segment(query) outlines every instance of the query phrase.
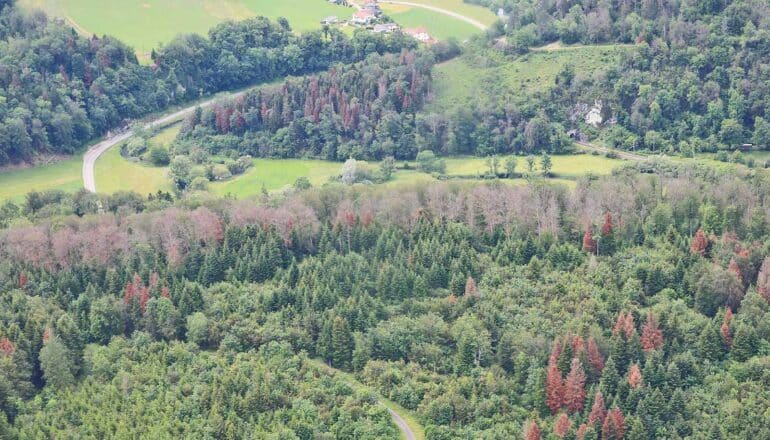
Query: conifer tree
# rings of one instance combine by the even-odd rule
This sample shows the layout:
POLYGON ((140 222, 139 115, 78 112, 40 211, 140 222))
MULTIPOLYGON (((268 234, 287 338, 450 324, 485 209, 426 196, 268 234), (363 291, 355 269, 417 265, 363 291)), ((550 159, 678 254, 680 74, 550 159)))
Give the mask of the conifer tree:
POLYGON ((627 380, 629 385, 633 390, 641 386, 643 381, 642 374, 637 363, 635 363, 629 368, 628 378, 627 380))
POLYGON ((700 255, 705 256, 709 244, 709 240, 703 230, 699 228, 696 232, 691 244, 691 249, 692 253, 700 255))
POLYGON ((570 371, 565 380, 564 389, 564 405, 570 413, 575 413, 581 411, 584 407, 586 395, 585 390, 586 375, 578 358, 573 358, 570 371))
POLYGON ((340 316, 334 317, 331 336, 331 360, 334 367, 345 369, 349 369, 352 357, 353 343, 354 343, 347 321, 340 316))
POLYGON ((663 335, 660 329, 657 321, 652 313, 653 312, 648 312, 647 319, 642 329, 642 333, 640 341, 643 350, 647 352, 659 349, 663 344, 663 335))
POLYGON ((622 440, 625 432, 625 427, 624 418, 620 410, 616 407, 609 411, 602 427, 602 440, 622 440))
POLYGON ((572 423, 566 413, 561 413, 557 419, 554 426, 554 435, 561 439, 565 437, 572 427, 572 423))

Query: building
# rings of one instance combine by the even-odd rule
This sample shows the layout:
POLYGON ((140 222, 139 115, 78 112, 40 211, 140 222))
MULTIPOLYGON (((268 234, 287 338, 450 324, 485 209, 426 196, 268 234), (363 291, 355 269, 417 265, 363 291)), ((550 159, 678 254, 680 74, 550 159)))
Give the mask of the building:
POLYGON ((351 19, 351 23, 357 25, 368 25, 373 23, 377 18, 375 14, 370 11, 362 9, 363 10, 356 11, 353 15, 351 19))
POLYGON ((387 23, 383 24, 378 24, 374 25, 373 32, 378 33, 391 33, 396 31, 400 28, 397 24, 393 23, 387 23))
POLYGON ((378 16, 382 14, 382 12, 379 6, 376 1, 368 1, 362 6, 362 10, 371 12, 372 13, 376 16, 378 16))
POLYGON ((324 18, 321 22, 321 24, 326 25, 338 24, 339 20, 337 16, 331 16, 324 18))
POLYGON ((432 43, 436 41, 431 37, 426 28, 422 27, 417 27, 419 28, 405 29, 404 33, 418 40, 419 41, 427 43, 432 43))

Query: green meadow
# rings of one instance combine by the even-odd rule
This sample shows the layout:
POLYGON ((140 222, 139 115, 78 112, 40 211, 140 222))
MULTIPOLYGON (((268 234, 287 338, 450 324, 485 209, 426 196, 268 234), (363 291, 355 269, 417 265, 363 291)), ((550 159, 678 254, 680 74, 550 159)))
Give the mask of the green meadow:
POLYGON ((433 70, 435 94, 436 98, 430 105, 435 109, 443 109, 468 105, 469 102, 478 102, 505 101, 522 102, 533 94, 547 90, 553 85, 557 75, 565 66, 572 65, 576 72, 586 75, 599 70, 623 51, 625 46, 573 46, 563 47, 559 45, 532 51, 525 55, 510 59, 495 51, 484 51, 480 54, 466 55, 438 65, 433 70))
MULTIPOLYGON (((320 22, 326 16, 336 16, 342 20, 349 18, 355 9, 331 4, 326 0, 19 0, 20 4, 28 9, 41 9, 52 15, 62 17, 82 34, 112 35, 132 46, 142 60, 147 61, 151 50, 160 44, 168 42, 177 34, 194 32, 205 35, 211 27, 225 20, 240 20, 256 16, 264 16, 274 20, 280 17, 286 18, 294 31, 301 32, 322 28, 320 22)), ((383 8, 393 19, 404 27, 424 26, 435 36, 442 39, 452 37, 462 40, 480 31, 471 25, 444 14, 415 7, 383 4, 383 8)), ((495 15, 486 8, 466 4, 459 0, 418 0, 414 3, 423 3, 460 13, 488 25, 495 21, 495 15)))
POLYGON ((54 15, 65 17, 80 33, 102 35, 107 34, 117 37, 131 46, 145 59, 152 48, 169 41, 177 34, 194 32, 205 35, 211 27, 225 20, 239 20, 260 15, 273 19, 285 17, 295 31, 304 31, 321 28, 320 20, 332 14, 344 19, 352 15, 353 8, 333 5, 324 0, 19 0, 24 7, 42 9, 54 15))
POLYGON ((83 187, 82 178, 82 153, 52 164, 0 172, 0 200, 22 201, 28 192, 50 190, 54 189, 74 192, 83 187))

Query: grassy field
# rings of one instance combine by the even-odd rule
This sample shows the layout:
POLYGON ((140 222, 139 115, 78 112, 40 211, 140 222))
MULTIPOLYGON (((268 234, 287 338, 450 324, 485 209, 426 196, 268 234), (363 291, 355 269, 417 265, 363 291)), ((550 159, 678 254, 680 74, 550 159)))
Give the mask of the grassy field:
MULTIPOLYGON (((552 173, 554 177, 566 180, 574 180, 587 174, 602 175, 610 174, 613 169, 625 162, 619 159, 611 159, 603 156, 586 154, 575 154, 571 155, 552 155, 552 173)), ((452 176, 481 176, 487 173, 488 168, 485 158, 471 157, 465 157, 459 158, 446 158, 447 169, 446 174, 452 176)), ((525 173, 527 169, 526 157, 517 157, 516 173, 525 173)), ((535 172, 540 172, 540 158, 536 155, 535 172)), ((503 169, 504 158, 501 158, 500 168, 503 169)))
POLYGON ((488 8, 467 3, 462 0, 407 0, 411 3, 423 4, 455 12, 480 22, 488 26, 494 23, 497 19, 496 15, 488 8))
MULTIPOLYGON (((103 154, 97 161, 95 167, 95 177, 98 192, 110 194, 122 190, 131 190, 143 195, 156 192, 160 190, 168 191, 172 189, 167 167, 156 167, 146 164, 130 161, 120 155, 120 148, 116 146, 103 154)), ((148 141, 152 145, 168 146, 175 138, 181 128, 181 123, 177 123, 161 130, 148 141)))
MULTIPOLYGON (((404 28, 414 28, 422 26, 427 29, 430 35, 438 39, 446 39, 453 37, 461 41, 481 32, 481 30, 470 24, 453 17, 433 11, 413 6, 390 4, 381 4, 382 11, 404 28)), ((496 16, 489 10, 485 8, 465 3, 460 0, 409 0, 410 2, 428 5, 459 13, 487 25, 491 25, 496 20, 496 16)))
POLYGON ((238 20, 259 15, 274 19, 285 16, 295 31, 303 31, 321 28, 320 20, 332 14, 344 19, 352 15, 353 8, 333 5, 324 0, 20 0, 21 6, 43 9, 54 15, 64 17, 82 33, 102 35, 107 34, 115 36, 133 47, 140 55, 148 53, 161 42, 169 42, 177 33, 193 32, 205 35, 212 26, 226 20, 238 20))
POLYGON ((523 101, 532 94, 546 90, 552 86, 558 73, 568 64, 573 65, 577 73, 589 74, 606 65, 623 50, 623 46, 570 46, 533 51, 521 57, 510 59, 494 51, 486 51, 482 54, 464 56, 436 66, 433 72, 436 98, 431 104, 431 108, 442 109, 467 105, 469 101, 488 102, 492 100, 515 101, 523 101))
POLYGON ((52 189, 56 189, 73 192, 83 187, 82 178, 82 155, 77 155, 53 164, 10 171, 0 173, 0 201, 9 200, 22 201, 27 193, 31 191, 40 191, 52 189))
POLYGON ((319 160, 293 159, 278 160, 268 159, 254 159, 254 166, 244 174, 231 180, 211 184, 210 189, 214 192, 221 195, 231 194, 237 197, 259 194, 264 186, 267 190, 275 190, 290 186, 300 177, 307 177, 313 186, 318 186, 328 181, 330 177, 339 175, 342 167, 342 163, 319 160))
POLYGON ((171 190, 171 183, 167 176, 168 168, 155 167, 127 160, 120 155, 120 149, 115 147, 102 154, 96 162, 95 171, 96 186, 99 193, 110 194, 121 190, 134 191, 142 195, 156 192, 160 189, 171 190))
MULTIPOLYGON (((286 18, 295 31, 301 32, 321 28, 320 19, 333 15, 345 20, 353 14, 354 8, 334 5, 325 0, 19 0, 19 4, 28 9, 42 9, 52 15, 63 17, 82 34, 112 35, 132 46, 143 61, 147 61, 152 48, 169 41, 177 34, 193 32, 205 35, 211 27, 225 20, 239 20, 255 16, 264 16, 274 20, 280 17, 286 18)), ((405 27, 426 26, 433 35, 439 38, 455 37, 461 40, 480 31, 467 23, 440 13, 418 8, 392 5, 383 5, 394 20, 405 27)), ((460 0, 416 0, 415 3, 422 3, 461 13, 486 24, 491 24, 495 19, 494 14, 485 8, 464 3, 460 0)))

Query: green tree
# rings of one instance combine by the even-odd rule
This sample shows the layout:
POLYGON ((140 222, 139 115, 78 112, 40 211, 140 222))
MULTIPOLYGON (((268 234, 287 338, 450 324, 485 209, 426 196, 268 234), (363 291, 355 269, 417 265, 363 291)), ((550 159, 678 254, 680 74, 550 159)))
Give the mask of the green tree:
POLYGON ((72 363, 69 352, 56 335, 51 335, 40 350, 39 357, 40 366, 47 386, 57 389, 65 388, 74 383, 74 378, 71 367, 72 363))
POLYGON ((541 170, 543 177, 550 177, 552 168, 552 161, 550 156, 544 150, 541 155, 540 162, 541 170))

